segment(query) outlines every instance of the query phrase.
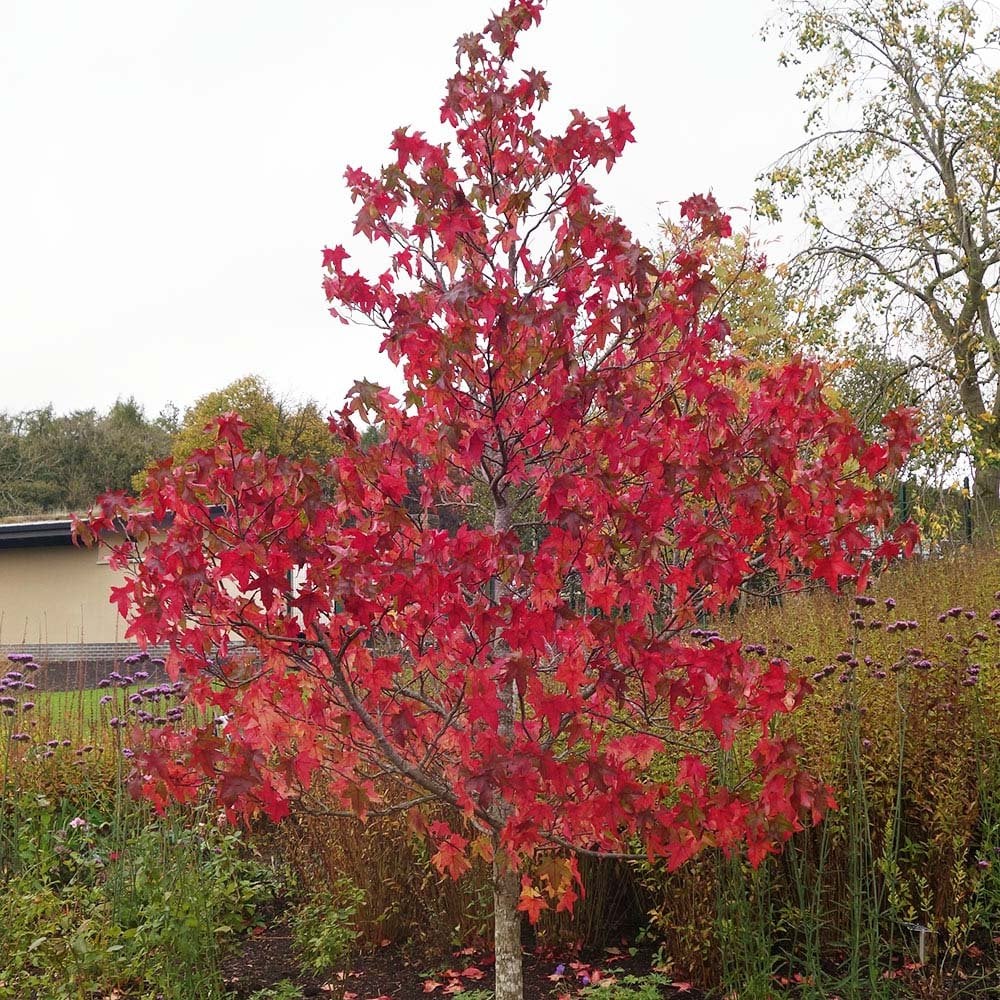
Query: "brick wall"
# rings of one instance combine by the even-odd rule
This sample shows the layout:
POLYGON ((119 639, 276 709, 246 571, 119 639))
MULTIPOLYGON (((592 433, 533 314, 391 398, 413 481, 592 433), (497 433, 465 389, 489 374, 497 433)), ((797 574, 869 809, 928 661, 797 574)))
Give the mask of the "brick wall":
MULTIPOLYGON (((127 674, 130 668, 122 666, 125 658, 136 654, 137 648, 134 643, 93 643, 29 644, 0 644, 0 674, 13 664, 5 663, 9 653, 31 654, 41 667, 30 679, 40 690, 74 690, 96 687, 99 680, 114 671, 127 674)), ((166 679, 166 673, 161 665, 147 661, 140 666, 149 674, 149 683, 156 683, 166 679)), ((149 648, 150 659, 162 659, 166 652, 165 648, 149 648)))

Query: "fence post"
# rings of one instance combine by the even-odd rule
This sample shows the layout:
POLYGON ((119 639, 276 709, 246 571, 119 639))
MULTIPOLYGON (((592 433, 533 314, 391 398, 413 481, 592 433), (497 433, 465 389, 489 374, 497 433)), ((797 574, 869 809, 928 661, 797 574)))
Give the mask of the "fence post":
POLYGON ((909 518, 909 508, 907 486, 906 481, 900 481, 897 497, 897 517, 900 522, 906 522, 909 518))
POLYGON ((971 543, 973 536, 972 503, 970 481, 970 477, 966 476, 963 479, 963 487, 964 491, 963 498, 964 528, 966 541, 971 543))

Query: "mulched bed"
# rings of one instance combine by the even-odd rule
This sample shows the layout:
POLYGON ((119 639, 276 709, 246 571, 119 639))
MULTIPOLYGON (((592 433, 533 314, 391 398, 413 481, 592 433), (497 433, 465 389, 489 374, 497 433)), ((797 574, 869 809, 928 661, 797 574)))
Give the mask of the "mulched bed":
MULTIPOLYGON (((318 978, 302 971, 294 955, 290 932, 282 920, 280 903, 273 909, 268 926, 259 928, 244 941, 243 947, 224 962, 222 970, 228 998, 246 1000, 256 992, 286 981, 298 987, 304 997, 337 1000, 444 1000, 461 991, 493 991, 494 979, 491 956, 471 949, 435 958, 413 955, 394 947, 383 948, 354 962, 349 972, 318 978)), ((655 954, 649 947, 631 948, 625 944, 581 956, 525 948, 523 963, 525 1000, 582 1000, 580 992, 588 982, 598 986, 612 977, 620 984, 626 976, 646 977, 654 970, 655 954)), ((986 996, 1000 996, 1000 983, 995 975, 974 964, 940 987, 943 992, 927 993, 928 983, 917 966, 900 960, 891 975, 905 996, 944 995, 980 999, 986 996)), ((688 983, 675 980, 659 989, 662 1000, 704 1000, 705 994, 688 983)), ((776 994, 794 998, 804 980, 798 977, 791 981, 778 978, 776 994)))
MULTIPOLYGON (((347 1000, 423 1000, 448 997, 460 991, 494 990, 492 957, 473 954, 471 949, 437 961, 411 959, 397 948, 384 948, 355 962, 350 972, 325 980, 303 974, 295 961, 288 930, 279 923, 250 937, 242 950, 222 966, 228 993, 234 1000, 245 1000, 255 992, 286 980, 298 986, 305 997, 329 997, 347 1000)), ((577 957, 524 953, 525 1000, 554 1000, 561 996, 575 996, 589 979, 595 984, 610 976, 649 975, 654 954, 648 949, 619 948, 596 955, 577 957)), ((662 996, 696 1000, 703 995, 681 982, 679 988, 664 988, 662 996)))

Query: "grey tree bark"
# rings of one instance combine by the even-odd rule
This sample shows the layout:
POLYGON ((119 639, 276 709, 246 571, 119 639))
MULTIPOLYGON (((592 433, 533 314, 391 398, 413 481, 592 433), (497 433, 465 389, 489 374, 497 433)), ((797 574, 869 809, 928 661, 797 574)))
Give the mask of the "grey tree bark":
MULTIPOLYGON (((521 917, 517 907, 520 895, 520 874, 506 863, 501 851, 498 836, 494 840, 495 854, 493 864, 495 984, 495 1000, 523 1000, 523 977, 521 943, 521 917)), ((515 693, 512 681, 508 681, 500 692, 502 705, 499 718, 498 731, 503 739, 512 740, 514 732, 515 693)), ((494 528, 499 534, 511 530, 514 512, 503 497, 494 495, 494 528)), ((510 811, 501 794, 495 808, 503 824, 508 817, 510 811)), ((501 656, 507 651, 502 641, 497 639, 494 644, 494 653, 501 656)))
POLYGON ((495 974, 496 978, 495 1000, 523 1000, 523 980, 521 942, 521 917, 517 909, 520 893, 520 879, 518 873, 503 865, 500 859, 495 859, 493 865, 495 974))

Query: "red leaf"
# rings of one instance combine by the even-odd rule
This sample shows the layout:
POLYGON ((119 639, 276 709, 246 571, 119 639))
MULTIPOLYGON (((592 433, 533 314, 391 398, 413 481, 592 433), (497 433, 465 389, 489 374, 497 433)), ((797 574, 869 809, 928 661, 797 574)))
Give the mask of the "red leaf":
POLYGON ((342 246, 339 245, 332 249, 328 248, 324 248, 323 253, 323 267, 333 267, 337 272, 342 270, 343 261, 350 256, 342 246))
POLYGON ((520 898, 517 907, 519 911, 526 913, 531 924, 535 924, 543 911, 548 909, 548 905, 537 890, 529 884, 522 887, 520 898))

